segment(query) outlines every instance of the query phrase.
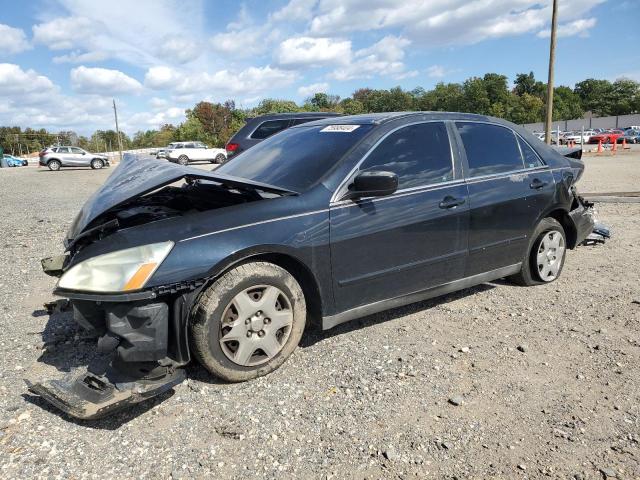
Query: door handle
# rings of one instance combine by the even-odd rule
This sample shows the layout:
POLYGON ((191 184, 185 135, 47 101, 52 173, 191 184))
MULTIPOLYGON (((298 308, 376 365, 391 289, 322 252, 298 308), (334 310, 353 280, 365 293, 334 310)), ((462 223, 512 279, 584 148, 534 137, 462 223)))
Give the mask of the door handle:
POLYGON ((535 178, 530 185, 530 188, 533 189, 540 189, 544 187, 549 183, 547 182, 542 181, 537 178, 535 178))
POLYGON ((443 209, 447 209, 454 208, 465 203, 466 200, 463 198, 456 198, 451 196, 447 196, 439 203, 439 207, 443 209))

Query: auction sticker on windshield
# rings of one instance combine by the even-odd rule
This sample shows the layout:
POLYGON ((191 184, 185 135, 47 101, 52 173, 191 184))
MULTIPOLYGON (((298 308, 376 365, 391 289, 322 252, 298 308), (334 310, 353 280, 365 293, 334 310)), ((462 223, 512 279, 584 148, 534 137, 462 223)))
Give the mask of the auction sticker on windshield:
POLYGON ((320 132, 339 132, 348 133, 353 131, 357 129, 361 125, 330 125, 320 130, 320 132))

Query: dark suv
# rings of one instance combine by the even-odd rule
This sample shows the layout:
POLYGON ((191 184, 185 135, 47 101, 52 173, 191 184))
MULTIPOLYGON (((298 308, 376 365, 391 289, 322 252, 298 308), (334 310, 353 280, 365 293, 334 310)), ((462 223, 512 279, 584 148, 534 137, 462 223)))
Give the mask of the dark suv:
POLYGON ((293 126, 325 118, 338 116, 341 114, 330 112, 300 112, 298 113, 281 113, 264 115, 248 119, 246 124, 230 139, 226 146, 227 159, 259 143, 274 134, 293 126))
POLYGON ((78 377, 31 386, 31 390, 73 415, 85 418, 96 417, 164 391, 184 379, 184 366, 195 359, 217 377, 234 382, 252 379, 275 370, 293 353, 309 323, 328 329, 355 318, 506 277, 522 285, 543 285, 560 277, 567 251, 579 245, 593 230, 592 214, 573 188, 585 169, 581 160, 565 157, 517 125, 495 118, 471 114, 417 112, 335 117, 300 125, 279 133, 211 172, 175 164, 128 157, 84 206, 66 234, 67 255, 43 261, 46 273, 61 277, 54 293, 70 300, 76 321, 99 336, 98 351, 112 356, 109 365, 92 366, 78 377))

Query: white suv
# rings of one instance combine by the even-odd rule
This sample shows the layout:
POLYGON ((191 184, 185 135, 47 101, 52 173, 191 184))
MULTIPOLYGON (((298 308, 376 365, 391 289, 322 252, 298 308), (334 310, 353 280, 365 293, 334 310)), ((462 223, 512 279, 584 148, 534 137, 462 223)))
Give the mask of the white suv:
POLYGON ((164 150, 166 157, 169 161, 183 165, 187 165, 191 161, 208 161, 212 163, 223 163, 226 159, 226 150, 221 148, 210 148, 201 142, 174 142, 173 148, 164 150))

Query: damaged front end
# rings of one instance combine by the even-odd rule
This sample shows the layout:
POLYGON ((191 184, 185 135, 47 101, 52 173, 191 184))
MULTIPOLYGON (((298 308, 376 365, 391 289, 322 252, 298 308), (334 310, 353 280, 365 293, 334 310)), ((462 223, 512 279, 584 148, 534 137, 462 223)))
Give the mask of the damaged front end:
MULTIPOLYGON (((139 160, 134 157, 126 160, 84 206, 73 223, 65 240, 66 254, 42 260, 43 272, 60 278, 53 293, 67 300, 75 321, 97 341, 96 356, 83 371, 73 373, 62 379, 35 383, 27 381, 29 390, 68 414, 81 419, 95 419, 167 391, 185 378, 183 367, 190 361, 187 326, 191 307, 208 279, 200 276, 166 284, 151 281, 156 271, 171 253, 176 241, 190 228, 189 218, 202 218, 204 212, 295 193, 275 187, 163 162, 139 160)), ((207 216, 206 228, 213 228, 212 220, 207 216)), ((174 262, 180 264, 184 259, 177 253, 174 262)), ((58 305, 51 303, 52 312, 58 305)))
POLYGON ((45 399, 68 414, 81 419, 96 419, 167 391, 184 380, 185 376, 182 367, 190 361, 187 340, 187 307, 197 293, 197 289, 192 292, 179 295, 170 303, 153 299, 128 302, 105 302, 75 299, 69 301, 75 321, 84 329, 97 337, 97 355, 84 371, 69 375, 63 379, 34 384, 29 383, 29 390, 45 399))

